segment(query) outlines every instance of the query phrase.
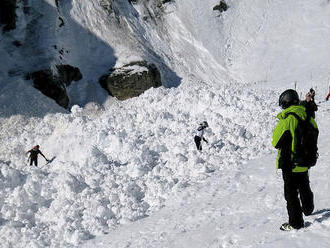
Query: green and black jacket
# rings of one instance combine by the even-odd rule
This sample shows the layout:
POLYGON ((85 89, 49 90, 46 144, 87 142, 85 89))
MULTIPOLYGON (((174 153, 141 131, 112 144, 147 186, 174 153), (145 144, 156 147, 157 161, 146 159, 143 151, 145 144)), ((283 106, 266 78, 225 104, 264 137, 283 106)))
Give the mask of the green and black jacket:
MULTIPOLYGON (((297 114, 302 120, 306 120, 307 116, 305 107, 298 105, 293 105, 279 113, 277 117, 279 120, 273 132, 272 145, 278 150, 276 164, 277 169, 287 169, 291 167, 293 172, 303 172, 308 171, 308 167, 303 167, 297 166, 293 167, 292 161, 295 154, 296 148, 296 144, 297 140, 295 134, 295 130, 298 124, 298 120, 292 115, 287 114, 293 112, 297 114)), ((315 128, 318 128, 315 120, 311 117, 310 121, 315 128)))

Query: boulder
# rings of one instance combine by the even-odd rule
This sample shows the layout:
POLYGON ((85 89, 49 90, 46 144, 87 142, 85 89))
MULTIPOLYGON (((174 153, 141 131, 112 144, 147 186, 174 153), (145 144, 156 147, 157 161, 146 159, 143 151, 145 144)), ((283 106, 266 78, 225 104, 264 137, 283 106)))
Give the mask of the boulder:
POLYGON ((101 86, 112 96, 113 96, 120 100, 125 100, 134 97, 138 96, 148 89, 152 87, 159 87, 162 85, 160 72, 154 64, 149 64, 145 61, 138 61, 123 66, 123 67, 112 69, 111 73, 107 75, 102 76, 99 81, 101 86))
POLYGON ((40 91, 45 95, 55 100, 58 104, 64 108, 68 108, 69 104, 69 98, 67 94, 66 87, 70 85, 72 81, 77 81, 83 78, 79 68, 68 65, 56 65, 57 73, 55 73, 50 69, 46 69, 38 71, 28 74, 26 79, 33 79, 33 86, 40 91))
POLYGON ((57 104, 58 104, 66 109, 69 105, 69 98, 67 94, 65 85, 63 83, 59 82, 57 78, 53 74, 52 70, 48 69, 37 71, 30 74, 32 80, 33 78, 33 86, 40 91, 45 95, 55 100, 57 104))

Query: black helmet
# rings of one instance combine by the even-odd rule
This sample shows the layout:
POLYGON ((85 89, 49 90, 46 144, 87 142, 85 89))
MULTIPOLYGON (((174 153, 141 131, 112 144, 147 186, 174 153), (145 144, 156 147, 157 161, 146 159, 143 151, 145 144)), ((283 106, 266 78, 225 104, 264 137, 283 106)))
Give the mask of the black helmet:
POLYGON ((295 90, 291 89, 288 89, 281 94, 279 98, 279 106, 285 109, 292 105, 297 105, 299 102, 299 98, 298 94, 295 90))
POLYGON ((204 128, 208 127, 208 125, 207 121, 203 121, 201 124, 201 126, 206 127, 204 128))

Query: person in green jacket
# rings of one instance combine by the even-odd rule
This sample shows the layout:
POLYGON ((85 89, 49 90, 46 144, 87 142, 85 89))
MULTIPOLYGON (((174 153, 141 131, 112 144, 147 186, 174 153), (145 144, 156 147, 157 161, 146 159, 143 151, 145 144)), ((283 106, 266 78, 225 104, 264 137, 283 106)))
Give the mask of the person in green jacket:
MULTIPOLYGON (((278 169, 282 169, 282 175, 284 182, 284 196, 287 203, 287 209, 289 220, 287 223, 283 223, 280 229, 287 231, 304 227, 303 212, 306 216, 312 214, 314 209, 313 194, 309 182, 308 167, 302 167, 293 163, 293 159, 295 154, 297 140, 295 134, 295 129, 297 128, 298 122, 296 117, 288 113, 293 112, 299 116, 302 120, 306 120, 307 116, 306 110, 304 106, 299 105, 299 97, 296 91, 290 88, 282 93, 279 98, 279 106, 284 110, 276 116, 279 120, 274 130, 272 140, 272 144, 278 151, 276 164, 278 169)), ((315 128, 318 128, 315 121, 311 116, 310 121, 315 128)))

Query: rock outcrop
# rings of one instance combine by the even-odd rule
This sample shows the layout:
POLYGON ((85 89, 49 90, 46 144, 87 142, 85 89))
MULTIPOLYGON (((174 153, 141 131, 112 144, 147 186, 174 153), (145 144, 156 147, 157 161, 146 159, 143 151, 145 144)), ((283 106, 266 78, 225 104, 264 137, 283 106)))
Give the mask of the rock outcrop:
POLYGON ((69 104, 69 98, 67 94, 66 87, 70 85, 72 81, 78 81, 82 79, 82 75, 80 72, 79 68, 68 65, 56 65, 57 73, 55 73, 50 69, 46 69, 38 71, 32 73, 27 75, 27 79, 33 79, 33 85, 36 89, 40 90, 43 94, 55 100, 58 104, 64 108, 68 108, 69 104))
POLYGON ((120 100, 125 100, 134 97, 138 96, 148 89, 152 87, 159 87, 162 85, 160 72, 154 64, 149 64, 145 61, 138 61, 126 65, 120 68, 113 69, 109 75, 105 75, 101 77, 99 81, 101 85, 110 95, 115 97, 120 100))
POLYGON ((217 10, 221 12, 223 12, 227 10, 228 8, 228 6, 226 2, 222 0, 221 0, 219 4, 214 7, 213 10, 217 10))
POLYGON ((56 68, 57 68, 59 80, 65 84, 67 86, 69 86, 70 85, 72 81, 78 81, 82 79, 82 75, 79 69, 79 68, 71 66, 72 65, 57 65, 56 68))

